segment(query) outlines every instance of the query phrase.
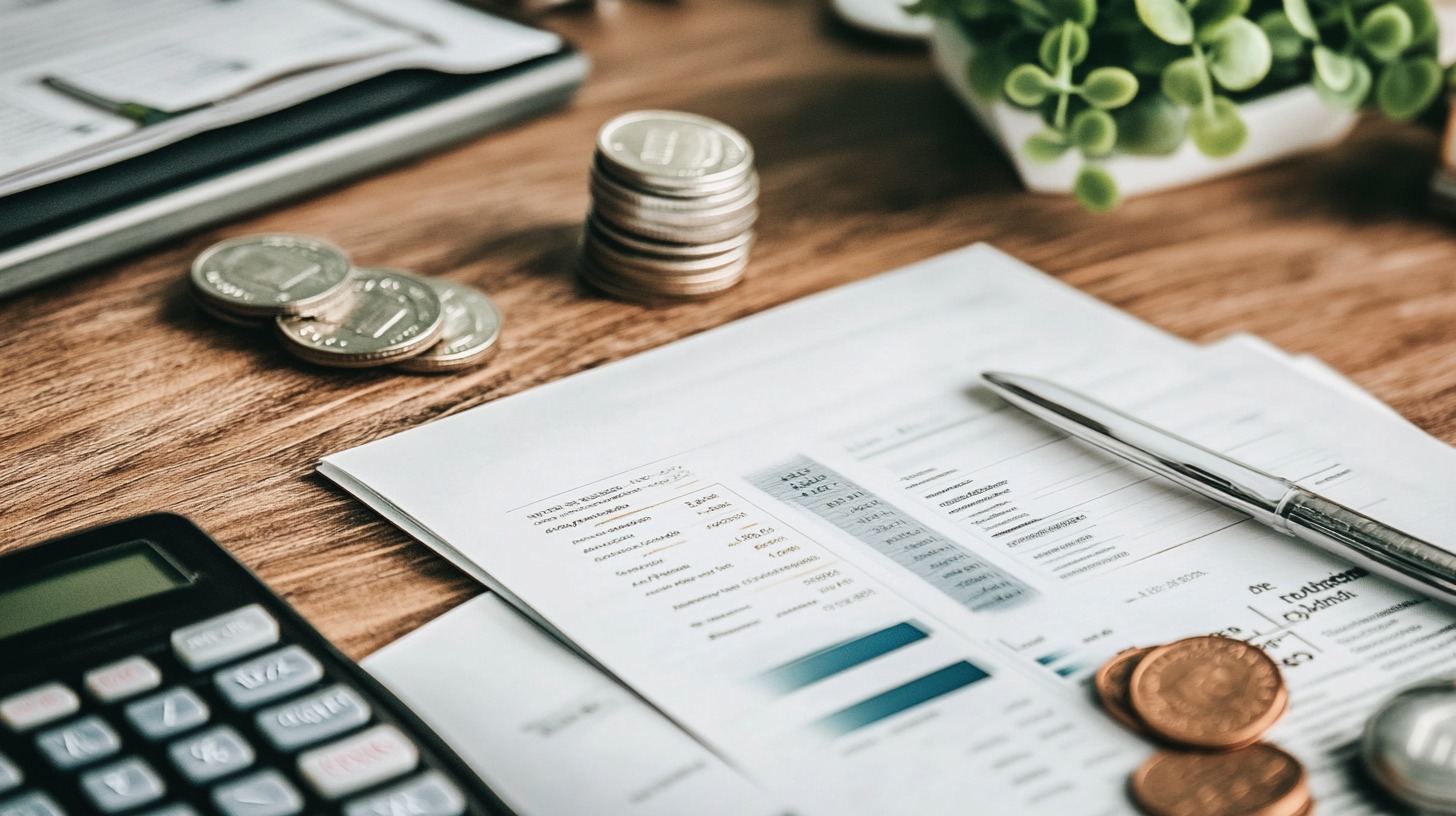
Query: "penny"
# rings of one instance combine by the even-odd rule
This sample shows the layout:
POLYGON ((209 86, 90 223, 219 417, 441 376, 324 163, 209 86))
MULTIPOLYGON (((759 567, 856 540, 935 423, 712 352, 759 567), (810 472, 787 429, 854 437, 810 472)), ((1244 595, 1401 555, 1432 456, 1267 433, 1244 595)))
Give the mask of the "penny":
POLYGON ((1143 732, 1143 724, 1132 707, 1129 697, 1131 677, 1137 665, 1154 647, 1125 649, 1106 662, 1094 675, 1094 686, 1098 699, 1108 714, 1130 729, 1139 732, 1143 732))
POLYGON ((207 249, 193 262, 190 277, 194 295, 217 310, 250 317, 308 314, 325 307, 344 292, 352 273, 350 260, 342 250, 326 242, 305 236, 273 234, 247 236, 224 241, 207 249))
POLYGON ((692 189, 699 193, 719 192, 721 187, 728 189, 740 182, 752 169, 753 153, 747 140, 734 129, 709 118, 680 112, 648 110, 624 114, 608 122, 598 134, 598 151, 611 170, 625 176, 625 180, 642 186, 672 189, 692 189))
POLYGON ((489 297, 472 287, 441 279, 429 279, 428 282, 440 298, 444 315, 440 338, 435 344, 420 354, 398 362, 397 367, 408 371, 428 373, 450 371, 480 364, 491 357, 497 348, 502 326, 502 318, 499 310, 489 297))
POLYGON ((350 298, 317 317, 281 317, 277 319, 278 330, 288 350, 306 361, 337 367, 366 367, 386 364, 424 351, 438 340, 443 326, 443 308, 439 297, 427 281, 402 272, 384 269, 359 269, 350 286, 350 298))
POLYGON ((1257 743, 1236 751, 1220 753, 1164 751, 1153 756, 1133 773, 1129 783, 1133 799, 1142 810, 1151 816, 1299 816, 1313 808, 1306 770, 1295 757, 1276 747, 1265 743, 1257 743))
POLYGON ((1234 749, 1254 743, 1284 712, 1288 696, 1277 664, 1258 647, 1225 637, 1206 636, 1190 638, 1156 648, 1139 661, 1130 678, 1129 697, 1132 708, 1149 732, 1178 745, 1210 749, 1234 749))

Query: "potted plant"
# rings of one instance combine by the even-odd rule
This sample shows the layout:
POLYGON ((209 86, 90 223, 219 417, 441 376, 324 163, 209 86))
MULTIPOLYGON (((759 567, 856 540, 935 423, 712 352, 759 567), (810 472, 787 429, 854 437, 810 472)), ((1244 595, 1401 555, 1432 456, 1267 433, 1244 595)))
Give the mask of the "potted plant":
POLYGON ((1099 212, 1116 207, 1122 195, 1176 186, 1342 139, 1361 107, 1374 107, 1394 119, 1412 119, 1437 99, 1446 78, 1436 59, 1438 24, 1429 0, 917 0, 912 10, 935 16, 932 52, 950 84, 1001 143, 1031 190, 1072 192, 1086 208, 1099 212))

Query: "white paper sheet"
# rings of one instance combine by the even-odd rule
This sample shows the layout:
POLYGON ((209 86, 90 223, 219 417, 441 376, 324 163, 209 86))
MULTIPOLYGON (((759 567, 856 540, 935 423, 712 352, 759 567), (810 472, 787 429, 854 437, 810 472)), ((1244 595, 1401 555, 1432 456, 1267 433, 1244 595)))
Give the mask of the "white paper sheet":
POLYGON ((0 4, 0 197, 155 150, 201 131, 247 120, 400 68, 421 67, 451 72, 484 72, 548 54, 560 47, 560 38, 442 0, 128 0, 52 0, 0 4), (113 113, 107 106, 124 103, 181 115, 139 127, 137 119, 113 113), (98 98, 98 104, 82 103, 56 89, 56 85, 98 98))
POLYGON ((1371 508, 1414 534, 1456 541, 1439 488, 1456 478, 1450 450, 1377 410, 1289 376, 1285 366, 1264 354, 1234 355, 1233 367, 1056 283, 986 247, 976 247, 762 314, 706 334, 327 459, 322 470, 492 586, 502 587, 697 736, 805 813, 961 813, 970 800, 984 813, 1128 813, 1124 777, 1151 748, 1115 726, 1089 702, 1085 685, 1094 667, 1119 649, 1216 631, 1255 641, 1285 665, 1293 708, 1272 735, 1309 764, 1322 810, 1375 813, 1348 774, 1350 740, 1381 694, 1412 678, 1456 670, 1456 619, 1447 611, 1061 436, 1008 408, 976 384, 983 368, 1047 375, 1354 506, 1371 508))

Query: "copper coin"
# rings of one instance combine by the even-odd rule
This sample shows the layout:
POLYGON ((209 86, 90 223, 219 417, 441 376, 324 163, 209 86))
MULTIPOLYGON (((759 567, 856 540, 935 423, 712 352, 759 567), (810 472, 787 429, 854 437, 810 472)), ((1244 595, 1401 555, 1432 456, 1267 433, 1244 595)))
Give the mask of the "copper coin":
POLYGON ((1176 744, 1197 748, 1230 750, 1254 743, 1285 712, 1288 696, 1277 664, 1258 647, 1225 637, 1207 636, 1186 639, 1154 649, 1134 669, 1130 683, 1129 699, 1135 712, 1150 732, 1176 744))
POLYGON ((1130 729, 1140 733, 1144 730, 1142 722, 1132 707, 1129 697, 1131 676, 1136 667, 1147 654, 1153 651, 1155 647, 1142 647, 1124 650, 1106 662, 1094 675, 1094 686, 1098 699, 1108 714, 1130 729))
POLYGON ((1259 743, 1236 751, 1220 753, 1164 751, 1153 756, 1131 775, 1130 785, 1132 796, 1141 809, 1152 816, 1300 816, 1312 803, 1305 768, 1295 757, 1268 743, 1259 743))

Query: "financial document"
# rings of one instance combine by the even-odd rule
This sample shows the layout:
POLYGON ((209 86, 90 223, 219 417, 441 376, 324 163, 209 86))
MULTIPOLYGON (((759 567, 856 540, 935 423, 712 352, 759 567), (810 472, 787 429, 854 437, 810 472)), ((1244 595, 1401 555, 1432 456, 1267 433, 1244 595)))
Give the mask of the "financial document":
POLYGON ((253 118, 394 70, 415 67, 457 72, 483 72, 554 52, 561 44, 557 37, 440 0, 127 0, 0 0, 0 197, 141 154, 202 131, 253 118))
POLYGON ((1053 431, 1011 409, 978 384, 980 370, 999 369, 1052 378, 1430 539, 1456 542, 1438 487, 1456 477, 1451 451, 1379 407, 1314 382, 1248 344, 1201 351, 1062 285, 988 247, 978 246, 767 312, 714 331, 327 459, 321 470, 542 621, 751 779, 803 813, 962 813, 968 800, 985 813, 1129 813, 1125 777, 1153 748, 1103 716, 1086 690, 1092 671, 1120 649, 1216 632, 1260 644, 1282 665, 1290 688, 1291 711, 1269 736, 1307 763, 1322 811, 1379 813, 1350 772, 1353 743, 1365 715, 1401 683, 1456 670, 1456 617, 1449 611, 1053 431))

